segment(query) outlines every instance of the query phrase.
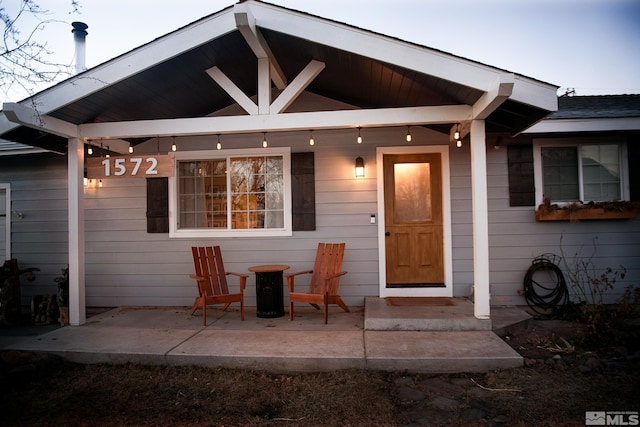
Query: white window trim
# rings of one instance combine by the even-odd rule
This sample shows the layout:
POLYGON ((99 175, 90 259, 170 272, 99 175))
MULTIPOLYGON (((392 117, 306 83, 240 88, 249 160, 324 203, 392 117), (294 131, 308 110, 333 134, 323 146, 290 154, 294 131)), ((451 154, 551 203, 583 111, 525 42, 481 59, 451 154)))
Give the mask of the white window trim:
MULTIPOLYGON (((543 202, 544 197, 543 192, 543 180, 541 151, 542 147, 578 147, 582 145, 599 144, 597 145, 612 144, 617 144, 619 148, 620 182, 621 182, 621 200, 629 200, 630 198, 627 146, 625 139, 620 137, 592 137, 590 138, 566 138, 544 139, 533 139, 534 182, 535 186, 535 204, 534 209, 543 202)), ((559 205, 567 205, 573 202, 558 202, 559 205)), ((584 188, 580 187, 580 193, 582 194, 584 188)), ((580 183, 582 187, 582 178, 580 175, 580 183)), ((582 174, 581 167, 578 174, 582 174)))
POLYGON ((259 237, 292 236, 291 166, 291 152, 290 147, 277 147, 257 150, 251 149, 188 151, 174 153, 174 175, 169 178, 169 238, 200 238, 223 237, 259 237), (204 228, 192 229, 178 229, 177 224, 178 189, 177 170, 178 161, 195 160, 205 160, 225 158, 232 156, 244 156, 249 157, 263 155, 282 155, 283 161, 284 207, 284 227, 276 229, 260 229, 226 230, 204 228))

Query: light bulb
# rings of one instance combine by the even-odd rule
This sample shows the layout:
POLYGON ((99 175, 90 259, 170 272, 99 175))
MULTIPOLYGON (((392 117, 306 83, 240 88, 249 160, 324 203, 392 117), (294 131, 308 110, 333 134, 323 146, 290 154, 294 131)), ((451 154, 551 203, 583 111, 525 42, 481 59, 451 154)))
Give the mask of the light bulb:
POLYGON ((133 146, 130 145, 128 149, 128 151, 131 155, 134 151, 134 150, 133 146))
POLYGON ((91 146, 89 146, 87 151, 89 155, 92 155, 93 154, 93 150, 91 146))
POLYGON ((456 145, 458 148, 462 147, 462 142, 461 140, 457 140, 456 145))

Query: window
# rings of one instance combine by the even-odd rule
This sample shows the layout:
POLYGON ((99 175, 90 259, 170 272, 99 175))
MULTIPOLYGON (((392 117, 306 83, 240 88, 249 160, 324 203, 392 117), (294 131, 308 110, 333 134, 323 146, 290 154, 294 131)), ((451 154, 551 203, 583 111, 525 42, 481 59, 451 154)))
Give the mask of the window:
POLYGON ((627 160, 626 145, 621 141, 591 139, 541 140, 534 141, 534 160, 536 199, 540 204, 544 198, 549 198, 552 203, 592 202, 622 200, 629 200, 627 160))
POLYGON ((241 236, 274 236, 291 235, 291 205, 290 152, 288 148, 261 150, 258 155, 254 150, 235 150, 176 153, 176 173, 170 186, 171 192, 170 198, 174 213, 170 218, 170 232, 173 237, 241 236))

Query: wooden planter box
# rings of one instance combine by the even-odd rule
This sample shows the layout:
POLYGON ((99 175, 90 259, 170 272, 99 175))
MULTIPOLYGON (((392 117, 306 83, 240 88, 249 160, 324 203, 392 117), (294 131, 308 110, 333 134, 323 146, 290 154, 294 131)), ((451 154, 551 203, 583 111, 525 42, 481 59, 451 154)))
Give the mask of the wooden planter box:
POLYGON ((559 209, 549 210, 539 209, 535 211, 535 217, 537 221, 570 221, 587 220, 610 219, 626 219, 635 218, 637 215, 637 209, 635 208, 622 210, 606 210, 603 208, 583 208, 574 210, 564 209, 559 209))

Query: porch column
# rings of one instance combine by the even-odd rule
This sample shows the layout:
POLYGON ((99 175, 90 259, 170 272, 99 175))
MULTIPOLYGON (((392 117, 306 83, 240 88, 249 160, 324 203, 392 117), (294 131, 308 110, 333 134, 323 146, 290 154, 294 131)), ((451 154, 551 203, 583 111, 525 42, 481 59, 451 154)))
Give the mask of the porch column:
POLYGON ((486 141, 485 124, 484 120, 475 120, 471 121, 470 140, 472 187, 473 248, 474 282, 474 316, 480 319, 490 319, 490 289, 489 266, 488 200, 487 184, 486 141))
POLYGON ((68 139, 68 209, 69 281, 69 319, 70 325, 78 326, 86 323, 85 289, 84 215, 84 143, 78 139, 68 139))

